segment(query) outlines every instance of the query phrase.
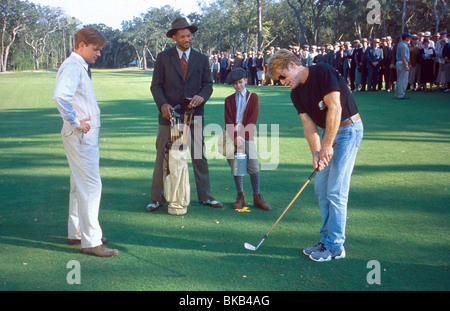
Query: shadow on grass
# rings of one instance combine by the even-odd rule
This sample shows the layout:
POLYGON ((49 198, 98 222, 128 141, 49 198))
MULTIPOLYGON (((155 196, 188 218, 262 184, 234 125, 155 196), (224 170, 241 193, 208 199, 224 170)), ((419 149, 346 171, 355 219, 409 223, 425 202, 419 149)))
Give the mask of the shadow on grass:
MULTIPOLYGON (((258 243, 311 173, 310 161, 299 118, 290 102, 290 90, 286 88, 251 88, 261 96, 260 124, 280 124, 280 137, 296 139, 280 140, 280 151, 284 157, 296 153, 300 144, 308 157, 296 154, 281 161, 277 170, 261 172, 261 191, 265 199, 275 207, 268 213, 252 208, 252 201, 248 202, 252 212, 240 214, 230 209, 237 192, 226 160, 210 160, 209 165, 212 195, 225 204, 224 208, 215 210, 205 206, 190 206, 188 214, 182 218, 166 215, 166 206, 155 213, 145 213, 144 207, 148 203, 155 150, 154 145, 158 129, 157 108, 151 98, 101 101, 102 123, 100 148, 103 189, 100 223, 113 248, 117 246, 123 255, 114 261, 116 270, 126 280, 131 272, 142 273, 142 277, 154 277, 155 271, 142 271, 152 267, 169 278, 193 277, 192 289, 195 282, 229 289, 233 285, 241 285, 248 290, 263 288, 269 277, 275 279, 273 289, 385 289, 404 290, 448 288, 448 257, 446 251, 448 220, 448 194, 445 178, 450 168, 445 162, 430 164, 419 161, 397 165, 391 161, 402 161, 397 153, 385 162, 378 158, 386 152, 383 143, 403 143, 411 150, 418 150, 418 144, 425 144, 432 150, 439 143, 448 143, 448 109, 444 94, 432 94, 431 101, 421 94, 406 104, 401 104, 384 94, 355 94, 365 127, 365 137, 358 158, 366 159, 363 165, 356 163, 349 200, 348 256, 346 260, 319 267, 300 253, 302 247, 316 242, 321 220, 312 184, 305 190, 258 252, 250 253, 243 248, 243 242, 258 243), (368 287, 365 278, 368 271, 365 265, 371 259, 378 259, 384 268, 381 287, 368 287), (250 283, 242 285, 242 275, 246 275, 250 283), (220 282, 212 276, 208 275, 220 274, 220 282), (433 235, 439 238, 437 242, 430 242, 433 235), (401 255, 392 259, 399 251, 401 255)), ((14 246, 71 255, 79 252, 79 248, 66 246, 67 210, 69 187, 69 170, 59 134, 62 122, 56 108, 30 108, 18 103, 17 108, 0 110, 0 243, 3 247, 14 246)), ((205 110, 208 123, 223 124, 223 99, 230 89, 219 87, 205 110)), ((191 201, 196 202, 196 191, 191 165, 188 161, 191 184, 191 201)), ((250 181, 247 175, 244 180, 245 191, 251 195, 250 181)), ((91 272, 95 275, 96 271, 99 265, 93 265, 91 272)))

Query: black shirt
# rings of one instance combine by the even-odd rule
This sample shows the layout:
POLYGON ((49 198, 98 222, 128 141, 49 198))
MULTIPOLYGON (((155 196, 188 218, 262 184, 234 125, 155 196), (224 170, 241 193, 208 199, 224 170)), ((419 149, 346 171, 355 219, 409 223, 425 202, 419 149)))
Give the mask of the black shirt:
POLYGON ((353 97, 345 81, 336 69, 327 64, 320 63, 316 65, 309 67, 309 74, 305 83, 296 87, 291 92, 291 99, 299 114, 303 113, 307 113, 318 126, 325 129, 326 123, 327 108, 322 99, 328 94, 334 91, 340 92, 340 99, 342 108, 341 121, 342 121, 358 113, 357 107, 353 97))

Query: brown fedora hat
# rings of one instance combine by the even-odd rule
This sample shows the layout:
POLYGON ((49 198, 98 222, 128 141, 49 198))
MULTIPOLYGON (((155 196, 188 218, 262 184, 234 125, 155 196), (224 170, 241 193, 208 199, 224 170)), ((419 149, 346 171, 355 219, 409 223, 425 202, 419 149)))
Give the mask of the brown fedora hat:
POLYGON ((172 29, 169 30, 166 35, 169 39, 170 38, 174 35, 177 30, 182 29, 190 29, 191 33, 195 33, 198 29, 197 27, 193 25, 189 25, 189 24, 185 18, 180 18, 182 17, 178 18, 174 21, 172 23, 172 29))

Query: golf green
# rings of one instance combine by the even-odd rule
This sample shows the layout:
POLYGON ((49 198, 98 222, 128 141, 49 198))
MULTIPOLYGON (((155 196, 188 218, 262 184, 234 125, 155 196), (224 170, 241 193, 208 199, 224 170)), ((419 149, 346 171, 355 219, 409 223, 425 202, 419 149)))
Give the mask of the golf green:
MULTIPOLYGON (((300 119, 290 101, 290 89, 282 86, 247 87, 260 96, 259 134, 267 128, 269 138, 266 152, 260 160, 265 169, 261 171, 261 194, 274 208, 269 213, 253 208, 251 198, 248 203, 250 212, 239 213, 231 208, 237 195, 229 166, 222 157, 208 159, 212 195, 224 204, 224 208, 216 209, 201 205, 190 205, 185 216, 169 216, 166 205, 155 213, 146 213, 144 208, 148 202, 155 155, 155 144, 158 128, 157 110, 150 93, 151 72, 132 70, 93 70, 93 81, 102 115, 100 149, 103 192, 99 219, 109 246, 119 250, 121 254, 112 258, 98 258, 81 254, 78 246, 67 246, 67 228, 69 177, 70 173, 60 137, 61 119, 52 99, 56 73, 14 72, 0 76, 0 290, 83 291, 308 291, 326 290, 335 291, 444 291, 449 290, 449 169, 450 137, 448 93, 409 93, 410 101, 396 101, 391 92, 359 93, 354 94, 364 125, 364 136, 353 174, 348 208, 346 258, 325 263, 313 262, 302 254, 302 249, 318 243, 321 218, 314 193, 314 179, 257 251, 245 250, 244 241, 256 246, 312 172, 311 156, 303 131, 300 119), (73 283, 75 272, 80 279, 73 283)), ((234 91, 230 86, 214 85, 214 93, 205 108, 205 129, 213 129, 212 124, 223 126, 223 99, 234 91)), ((190 158, 188 162, 191 185, 191 203, 197 200, 190 158)), ((219 133, 211 131, 205 138, 206 145, 211 146, 219 133)), ((247 175, 243 180, 247 197, 251 197, 250 179, 247 175)))

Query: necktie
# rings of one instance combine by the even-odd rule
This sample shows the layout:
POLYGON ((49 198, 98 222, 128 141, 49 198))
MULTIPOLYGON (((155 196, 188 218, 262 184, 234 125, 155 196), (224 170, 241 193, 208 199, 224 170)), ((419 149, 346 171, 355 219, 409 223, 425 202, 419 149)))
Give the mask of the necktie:
POLYGON ((245 103, 243 94, 240 92, 238 92, 237 95, 238 100, 237 105, 236 124, 241 123, 241 118, 243 113, 244 103, 245 103))
POLYGON ((182 60, 186 65, 187 61, 187 57, 185 52, 183 52, 182 59, 182 60))
POLYGON ((88 66, 88 70, 87 70, 89 78, 92 79, 91 71, 89 67, 88 66))

